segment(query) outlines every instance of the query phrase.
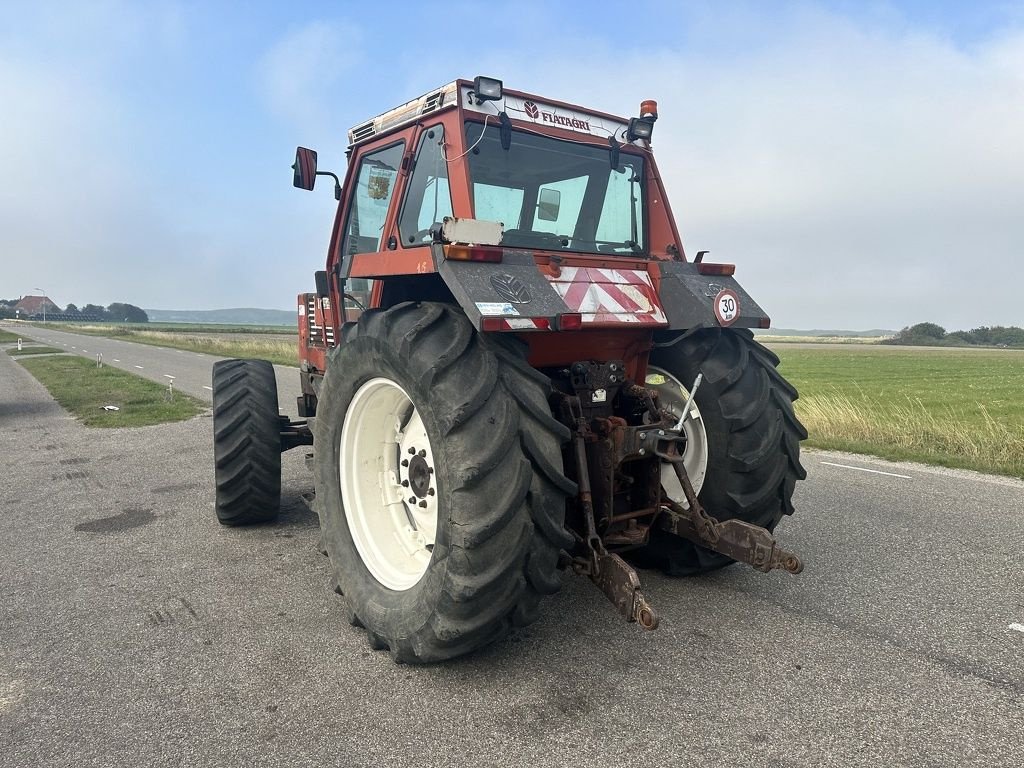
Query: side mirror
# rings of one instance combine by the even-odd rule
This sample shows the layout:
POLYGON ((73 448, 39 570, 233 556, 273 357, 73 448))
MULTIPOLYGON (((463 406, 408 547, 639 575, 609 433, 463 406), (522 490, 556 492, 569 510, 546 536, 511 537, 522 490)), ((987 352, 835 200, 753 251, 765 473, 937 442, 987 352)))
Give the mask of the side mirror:
POLYGON ((316 291, 319 298, 329 297, 329 289, 328 274, 326 270, 319 270, 314 273, 316 291))
POLYGON ((546 221, 555 221, 558 219, 560 207, 560 191, 548 188, 544 188, 539 191, 538 211, 537 213, 538 219, 546 221))
POLYGON ((293 179, 293 186, 305 190, 313 190, 317 173, 317 155, 316 151, 302 147, 297 147, 295 162, 292 167, 294 172, 293 179))

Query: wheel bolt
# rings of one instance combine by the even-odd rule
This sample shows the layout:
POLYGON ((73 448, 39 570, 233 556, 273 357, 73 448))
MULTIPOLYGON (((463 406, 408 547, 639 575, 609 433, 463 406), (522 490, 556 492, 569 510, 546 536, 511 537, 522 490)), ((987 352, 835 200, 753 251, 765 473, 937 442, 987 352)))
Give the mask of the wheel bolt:
POLYGON ((434 473, 434 469, 432 467, 428 467, 428 471, 431 475, 432 474, 434 473))
POLYGON ((417 450, 413 447, 411 447, 408 449, 408 453, 411 455, 415 455, 416 451, 417 450))
POLYGON ((404 487, 409 487, 409 482, 407 479, 403 479, 400 484, 404 487))
POLYGON ((403 467, 407 467, 409 466, 409 462, 407 459, 403 459, 401 463, 402 468, 403 467))
POLYGON ((411 504, 415 504, 416 502, 416 498, 414 497, 410 497, 409 499, 409 503, 411 504))
POLYGON ((432 488, 428 488, 427 493, 431 496, 435 495, 435 490, 431 487, 432 488))
POLYGON ((427 503, 424 499, 419 502, 419 506, 423 508, 425 508, 427 507, 427 503))
MULTIPOLYGON (((421 457, 425 457, 426 455, 426 451, 424 450, 420 450, 419 452, 419 456, 421 457)), ((411 451, 414 449, 410 449, 411 451)))

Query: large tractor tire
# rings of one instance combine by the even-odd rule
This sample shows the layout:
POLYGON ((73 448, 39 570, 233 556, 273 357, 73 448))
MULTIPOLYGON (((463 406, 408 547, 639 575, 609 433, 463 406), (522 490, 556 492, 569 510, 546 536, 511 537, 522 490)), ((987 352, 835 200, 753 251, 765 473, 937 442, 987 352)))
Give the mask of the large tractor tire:
POLYGON ((212 393, 216 490, 216 515, 222 524, 232 526, 255 524, 273 520, 279 512, 281 489, 281 448, 277 385, 272 365, 267 360, 218 360, 213 367, 212 393))
MULTIPOLYGON (((651 356, 647 384, 658 390, 661 402, 679 416, 698 372, 704 374, 688 418, 684 422, 687 444, 683 463, 706 512, 721 520, 736 518, 773 530, 783 516, 793 513, 792 498, 796 482, 807 475, 799 460, 799 444, 808 434, 795 416, 793 405, 799 394, 777 371, 778 358, 744 329, 711 329, 694 332, 676 344, 655 349, 651 356)), ((669 533, 655 529, 649 545, 633 554, 632 559, 641 565, 659 568, 671 576, 696 575, 728 565, 735 561, 669 533)), ((685 505, 682 489, 670 465, 664 465, 662 472, 663 487, 670 498, 685 505)))
POLYGON ((370 310, 345 329, 343 343, 331 353, 319 399, 315 429, 315 498, 338 592, 346 598, 349 622, 365 629, 373 649, 388 649, 398 662, 434 662, 470 652, 536 619, 541 598, 560 589, 559 552, 573 543, 564 526, 565 500, 577 487, 563 475, 561 448, 570 431, 550 415, 548 379, 527 365, 520 350, 478 335, 460 310, 441 303, 407 303, 385 310, 370 310))

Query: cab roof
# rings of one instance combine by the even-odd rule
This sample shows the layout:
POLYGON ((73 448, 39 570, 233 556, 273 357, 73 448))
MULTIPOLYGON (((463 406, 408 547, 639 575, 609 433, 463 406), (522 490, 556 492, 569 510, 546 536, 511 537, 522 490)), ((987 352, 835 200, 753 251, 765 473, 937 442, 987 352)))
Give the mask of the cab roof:
POLYGON ((500 108, 473 98, 473 81, 460 79, 449 83, 352 127, 348 133, 349 143, 354 146, 398 127, 412 123, 424 116, 457 107, 476 113, 494 115, 500 110, 506 111, 511 118, 536 123, 539 128, 550 126, 604 137, 618 134, 628 126, 628 119, 521 92, 504 89, 500 108))

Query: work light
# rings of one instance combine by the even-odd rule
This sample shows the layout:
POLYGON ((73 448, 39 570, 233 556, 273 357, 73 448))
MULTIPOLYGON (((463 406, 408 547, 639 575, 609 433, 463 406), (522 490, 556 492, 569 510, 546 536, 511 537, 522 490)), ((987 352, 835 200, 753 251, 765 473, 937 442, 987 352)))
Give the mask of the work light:
POLYGON ((654 123, 653 120, 647 117, 636 117, 630 119, 627 134, 627 141, 632 142, 638 139, 650 140, 653 132, 654 123))
POLYGON ((496 100, 501 99, 503 94, 503 84, 501 80, 482 76, 477 76, 474 80, 474 91, 477 101, 496 100))

